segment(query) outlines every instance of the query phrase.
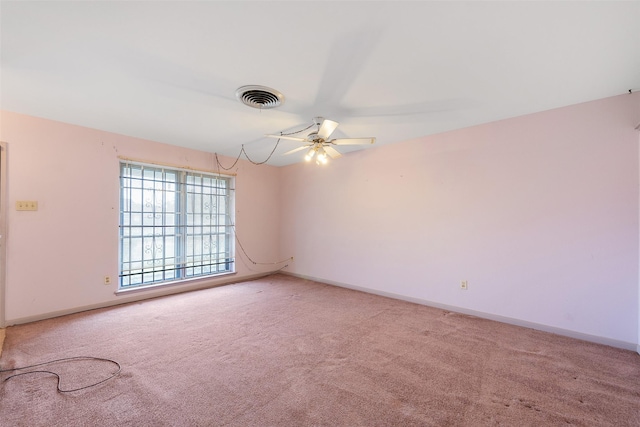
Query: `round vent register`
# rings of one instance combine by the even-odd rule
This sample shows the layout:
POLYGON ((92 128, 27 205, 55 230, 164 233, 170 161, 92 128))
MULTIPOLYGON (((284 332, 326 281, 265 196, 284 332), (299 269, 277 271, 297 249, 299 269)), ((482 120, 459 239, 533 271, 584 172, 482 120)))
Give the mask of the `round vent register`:
POLYGON ((284 101, 284 96, 279 92, 273 89, 264 86, 254 85, 249 85, 247 86, 243 86, 237 89, 236 96, 242 103, 250 107, 260 109, 271 109, 280 106, 284 101))

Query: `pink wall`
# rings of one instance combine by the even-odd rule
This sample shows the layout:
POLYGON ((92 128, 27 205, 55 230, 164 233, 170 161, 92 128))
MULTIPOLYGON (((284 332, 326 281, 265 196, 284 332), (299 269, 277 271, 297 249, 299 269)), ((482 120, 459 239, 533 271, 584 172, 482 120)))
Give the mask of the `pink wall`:
MULTIPOLYGON (((59 313, 75 311, 82 308, 122 302, 132 297, 115 296, 118 268, 119 156, 202 169, 214 169, 214 160, 211 154, 8 112, 1 112, 0 140, 8 143, 8 178, 6 304, 6 323, 10 324, 59 313), (16 200, 38 200, 38 212, 19 212, 14 209, 16 200), (103 285, 105 275, 112 276, 113 285, 103 285)), ((275 167, 255 166, 243 161, 236 167, 236 221, 238 233, 247 252, 255 261, 274 261, 278 252, 279 234, 278 224, 279 206, 273 201, 279 198, 279 170, 275 167)), ((246 261, 238 249, 235 280, 260 274, 274 267, 254 266, 246 261)), ((165 290, 144 292, 134 298, 147 297, 170 291, 165 290)), ((223 164, 230 165, 234 159, 221 158, 223 164)), ((205 283, 228 281, 230 277, 205 283)), ((204 285, 193 281, 192 286, 204 285)))
MULTIPOLYGON (((237 169, 236 223, 244 246, 256 261, 272 261, 294 255, 289 273, 441 305, 603 338, 617 343, 638 345, 640 341, 639 290, 639 135, 633 128, 640 122, 640 94, 620 96, 405 142, 351 153, 323 168, 305 164, 279 168, 240 163, 237 169), (469 280, 469 291, 460 291, 459 280, 469 280)), ((209 170, 214 166, 211 154, 7 112, 0 113, 0 140, 8 142, 8 172, 6 319, 8 324, 125 301, 131 298, 114 295, 115 287, 101 284, 105 275, 117 277, 118 155, 209 170), (38 212, 17 212, 13 207, 17 200, 38 200, 38 212)), ((253 277, 271 268, 247 263, 238 249, 237 279, 253 277)), ((148 291, 134 298, 155 296, 166 291, 148 291)))
POLYGON ((447 306, 603 338, 634 347, 639 341, 638 294, 639 221, 638 134, 634 129, 640 117, 640 94, 616 97, 497 122, 397 144, 351 153, 323 168, 310 164, 297 164, 282 168, 282 253, 294 253, 296 261, 287 271, 298 275, 447 306), (459 290, 459 281, 468 280, 469 290, 459 290))

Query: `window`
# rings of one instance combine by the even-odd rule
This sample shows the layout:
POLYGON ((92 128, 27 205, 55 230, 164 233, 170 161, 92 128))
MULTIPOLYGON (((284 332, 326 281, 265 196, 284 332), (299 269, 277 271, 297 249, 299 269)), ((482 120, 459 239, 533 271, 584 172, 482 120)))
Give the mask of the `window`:
POLYGON ((224 176, 137 163, 123 162, 120 168, 120 261, 119 286, 121 290, 181 280, 189 278, 234 272, 233 233, 233 178, 224 176))

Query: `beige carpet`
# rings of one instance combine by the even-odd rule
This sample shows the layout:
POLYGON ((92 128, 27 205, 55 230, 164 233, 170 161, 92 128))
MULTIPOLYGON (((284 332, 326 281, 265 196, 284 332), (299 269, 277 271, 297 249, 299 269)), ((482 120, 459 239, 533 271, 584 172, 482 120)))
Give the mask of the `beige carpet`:
MULTIPOLYGON (((93 356, 117 360, 123 367, 119 376, 98 386, 72 393, 57 393, 55 376, 45 373, 22 376, 3 381, 0 387, 0 424, 15 426, 458 426, 640 426, 640 355, 632 352, 281 275, 263 279, 73 315, 8 328, 0 367, 4 369, 70 356, 93 356)), ((62 388, 73 388, 96 382, 113 372, 113 365, 85 360, 51 365, 47 368, 60 375, 62 388)))

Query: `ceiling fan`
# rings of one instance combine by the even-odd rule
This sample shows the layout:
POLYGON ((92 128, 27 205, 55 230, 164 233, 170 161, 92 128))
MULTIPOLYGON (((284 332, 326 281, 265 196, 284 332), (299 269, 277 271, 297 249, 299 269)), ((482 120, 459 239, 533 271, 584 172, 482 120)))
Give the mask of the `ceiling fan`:
POLYGON ((305 143, 303 145, 287 152, 284 155, 290 154, 307 149, 305 160, 310 162, 315 156, 316 164, 326 164, 329 158, 335 159, 341 157, 341 153, 336 150, 333 146, 350 145, 367 145, 375 143, 375 137, 361 138, 349 138, 329 139, 330 136, 339 125, 337 122, 319 117, 313 118, 314 124, 318 126, 318 130, 308 134, 306 138, 291 136, 285 134, 275 135, 264 135, 267 137, 292 140, 305 143))

